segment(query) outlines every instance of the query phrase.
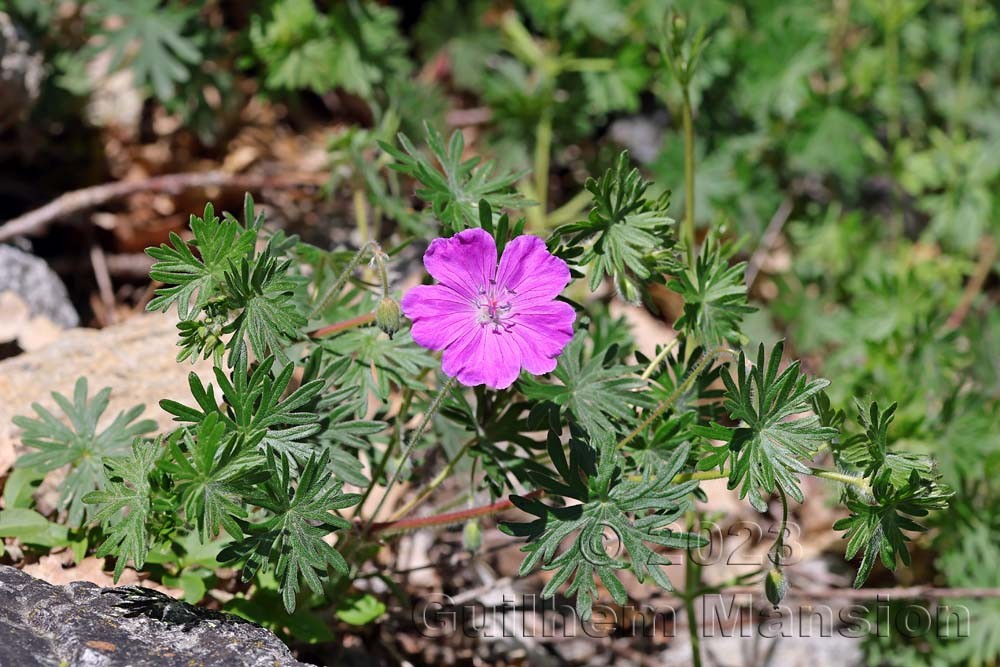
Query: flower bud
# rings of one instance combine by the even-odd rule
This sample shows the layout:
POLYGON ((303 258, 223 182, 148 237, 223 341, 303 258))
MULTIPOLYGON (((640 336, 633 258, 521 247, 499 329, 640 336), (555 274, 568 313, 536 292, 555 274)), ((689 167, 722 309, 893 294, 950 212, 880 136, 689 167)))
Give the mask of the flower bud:
POLYGON ((788 588, 788 582, 781 568, 776 566, 769 571, 764 582, 765 594, 769 601, 776 609, 787 592, 788 588))
POLYGON ((474 553, 478 551, 481 545, 481 533, 479 524, 477 519, 471 519, 464 525, 463 538, 464 548, 468 551, 474 553))
POLYGON ((384 297, 378 304, 375 311, 375 322, 377 326, 391 338, 399 329, 401 325, 401 312, 400 307, 396 301, 389 297, 384 297))

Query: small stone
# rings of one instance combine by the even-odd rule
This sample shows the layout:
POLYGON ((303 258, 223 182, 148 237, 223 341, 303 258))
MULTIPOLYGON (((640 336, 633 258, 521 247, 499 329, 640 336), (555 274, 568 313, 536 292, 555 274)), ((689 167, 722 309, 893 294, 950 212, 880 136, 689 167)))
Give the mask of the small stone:
POLYGON ((0 244, 0 293, 10 291, 17 295, 27 306, 32 316, 44 316, 58 326, 65 328, 78 326, 79 318, 70 300, 65 286, 60 279, 48 266, 45 261, 11 246, 0 244))

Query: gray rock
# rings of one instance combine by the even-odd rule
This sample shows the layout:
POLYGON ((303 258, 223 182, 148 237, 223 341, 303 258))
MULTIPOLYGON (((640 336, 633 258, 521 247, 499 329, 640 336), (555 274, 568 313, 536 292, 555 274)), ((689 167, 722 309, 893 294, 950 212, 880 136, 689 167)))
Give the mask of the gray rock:
MULTIPOLYGON (((295 659, 281 641, 270 632, 254 624, 226 615, 190 618, 191 608, 178 604, 177 609, 166 614, 168 622, 142 614, 129 617, 121 595, 101 593, 121 589, 103 589, 89 582, 76 582, 63 586, 53 586, 12 567, 0 566, 0 666, 75 667, 187 667, 192 666, 309 667, 295 659)), ((167 598, 157 595, 153 603, 167 598)), ((163 617, 163 608, 154 606, 163 617)))
POLYGON ((16 294, 27 304, 32 316, 44 316, 59 326, 67 328, 77 326, 79 322, 79 317, 69 299, 66 288, 58 276, 48 266, 45 261, 11 246, 0 244, 0 293, 10 290, 16 294))

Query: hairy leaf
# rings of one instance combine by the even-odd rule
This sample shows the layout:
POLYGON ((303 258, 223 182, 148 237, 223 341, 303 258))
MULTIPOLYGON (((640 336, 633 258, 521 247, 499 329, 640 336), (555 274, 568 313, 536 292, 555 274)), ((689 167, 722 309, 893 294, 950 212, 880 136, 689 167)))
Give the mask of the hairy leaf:
POLYGON ((763 343, 759 347, 757 361, 748 372, 745 356, 741 353, 737 362, 736 379, 726 372, 721 375, 726 388, 725 406, 733 418, 741 421, 741 426, 734 429, 721 429, 729 443, 730 463, 729 488, 740 488, 740 497, 748 497, 751 504, 760 511, 766 510, 766 497, 779 488, 800 503, 803 499, 796 475, 810 472, 806 464, 813 456, 819 444, 836 435, 837 430, 821 425, 817 416, 813 415, 792 419, 795 415, 808 412, 810 399, 830 383, 822 379, 810 380, 799 374, 799 362, 794 362, 778 374, 784 344, 779 342, 766 360, 763 343))
POLYGON ((146 253, 157 261, 150 270, 151 279, 165 283, 165 286, 157 289, 154 297, 147 306, 147 310, 165 310, 176 303, 180 320, 186 320, 199 311, 212 299, 220 295, 220 288, 225 282, 225 274, 231 267, 252 252, 256 236, 256 230, 244 228, 234 217, 226 216, 221 221, 215 216, 213 204, 207 204, 202 217, 191 215, 190 226, 195 238, 190 245, 174 233, 170 233, 170 245, 163 244, 158 248, 147 248, 146 253))
POLYGON ((499 212, 504 208, 524 206, 526 202, 512 187, 523 174, 501 174, 494 176, 495 167, 492 162, 482 163, 479 157, 463 159, 464 139, 460 131, 453 132, 446 147, 440 133, 429 124, 425 124, 427 143, 441 170, 437 169, 403 133, 397 136, 403 151, 383 142, 378 144, 396 160, 391 167, 418 180, 422 186, 416 193, 418 197, 430 203, 436 217, 453 232, 477 226, 479 218, 479 202, 484 199, 493 210, 499 212))
POLYGON ((128 457, 105 457, 104 462, 108 482, 102 490, 90 492, 83 498, 84 502, 99 505, 99 509, 93 517, 93 521, 102 523, 107 536, 96 553, 98 558, 113 554, 117 559, 114 574, 116 583, 130 559, 137 569, 143 566, 150 547, 149 519, 151 508, 151 486, 149 477, 162 450, 161 440, 151 443, 137 439, 132 445, 132 454, 128 457))
POLYGON ((551 598, 564 583, 570 583, 565 593, 576 597, 576 609, 583 619, 588 619, 598 594, 595 576, 602 582, 618 605, 627 603, 626 589, 617 576, 621 570, 630 569, 641 583, 648 577, 665 590, 674 590, 662 567, 671 564, 669 558, 657 551, 655 547, 688 548, 701 544, 701 538, 691 534, 675 532, 668 526, 682 516, 697 482, 672 483, 673 478, 685 463, 689 450, 688 445, 680 446, 662 475, 633 481, 622 473, 624 461, 616 451, 613 442, 602 445, 598 451, 579 441, 571 441, 568 461, 557 437, 549 437, 549 452, 562 481, 553 480, 546 487, 547 493, 577 502, 569 506, 550 505, 540 499, 511 496, 516 507, 538 518, 528 523, 504 523, 501 529, 509 535, 527 538, 528 542, 521 550, 527 554, 519 570, 522 577, 539 567, 556 572, 542 591, 543 599, 551 598), (604 543, 610 538, 611 549, 604 543))
POLYGON ((234 432, 227 433, 226 424, 217 413, 210 413, 198 424, 196 429, 179 429, 169 441, 170 461, 162 466, 170 474, 187 520, 193 521, 198 530, 202 542, 206 543, 218 535, 221 526, 237 540, 243 536, 236 519, 246 517, 247 513, 242 498, 242 492, 267 478, 262 469, 263 459, 256 450, 247 450, 240 447, 240 440, 234 432))
POLYGON ((667 285, 684 299, 683 314, 675 323, 675 328, 693 337, 703 345, 715 345, 727 342, 739 342, 742 337, 739 327, 744 315, 757 310, 747 302, 747 289, 744 283, 745 262, 730 266, 728 262, 729 250, 718 247, 715 242, 708 240, 703 245, 694 265, 676 274, 667 285))
POLYGON ((224 402, 220 408, 212 384, 205 386, 194 372, 189 375, 189 385, 198 407, 190 407, 171 400, 164 400, 159 403, 165 411, 175 416, 176 421, 187 423, 200 423, 212 414, 218 414, 222 422, 238 437, 240 450, 258 448, 264 451, 290 455, 300 462, 312 456, 313 448, 308 439, 320 430, 319 416, 313 413, 299 410, 322 390, 323 382, 313 381, 303 385, 281 400, 290 382, 294 368, 290 365, 283 367, 276 376, 271 373, 275 362, 272 356, 266 359, 251 372, 247 368, 245 355, 241 355, 229 378, 221 368, 214 368, 216 378, 222 391, 224 402))
POLYGON ((589 178, 584 186, 593 195, 593 207, 587 219, 559 227, 553 233, 553 238, 564 242, 567 247, 556 250, 557 254, 569 257, 573 248, 582 246, 584 250, 576 262, 588 267, 590 288, 595 291, 605 277, 611 277, 620 294, 629 302, 639 302, 644 282, 661 279, 661 275, 676 264, 670 250, 675 243, 672 229, 674 221, 666 215, 669 204, 669 192, 655 200, 648 199, 645 194, 651 183, 643 180, 637 169, 630 167, 628 152, 622 152, 615 164, 599 179, 589 178))
POLYGON ((66 478, 60 484, 59 508, 67 511, 69 526, 78 527, 86 521, 91 512, 82 498, 89 492, 102 488, 104 477, 102 462, 103 457, 123 455, 134 438, 153 431, 157 425, 151 420, 135 421, 145 408, 141 404, 118 414, 112 422, 102 430, 98 430, 99 422, 108 405, 111 389, 105 388, 88 400, 88 383, 84 377, 76 380, 72 402, 60 394, 53 392, 52 397, 70 422, 68 426, 37 402, 31 406, 39 417, 14 416, 14 424, 23 429, 22 440, 24 445, 36 451, 26 453, 17 460, 17 467, 32 469, 44 474, 68 466, 66 478))
POLYGON ((319 458, 311 457, 302 468, 297 484, 294 484, 288 457, 272 453, 268 458, 268 479, 246 498, 247 502, 264 509, 269 516, 261 523, 244 522, 243 529, 249 537, 230 545, 219 553, 220 562, 244 560, 243 581, 249 581, 262 569, 267 569, 274 565, 274 572, 279 581, 285 608, 290 613, 295 610, 300 576, 315 593, 321 593, 330 567, 342 574, 347 574, 348 566, 342 555, 324 540, 329 533, 349 527, 351 523, 333 513, 358 503, 360 495, 341 493, 341 484, 328 474, 328 452, 324 452, 319 458))
POLYGON ((646 384, 634 374, 636 368, 608 362, 608 357, 614 357, 614 349, 597 350, 587 359, 587 335, 581 331, 563 351, 553 374, 562 384, 548 384, 531 377, 525 378, 521 384, 524 395, 530 399, 547 401, 559 408, 593 437, 607 439, 621 429, 621 424, 630 422, 635 416, 634 407, 651 407, 652 401, 641 391, 646 384))

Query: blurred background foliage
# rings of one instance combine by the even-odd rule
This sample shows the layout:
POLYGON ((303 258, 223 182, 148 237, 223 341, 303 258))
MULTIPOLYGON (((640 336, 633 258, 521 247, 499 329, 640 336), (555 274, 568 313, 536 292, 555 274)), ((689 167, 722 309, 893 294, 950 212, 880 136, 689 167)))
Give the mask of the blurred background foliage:
MULTIPOLYGON (((723 232, 750 263, 755 306, 746 328, 754 341, 784 338, 811 371, 830 378, 833 407, 852 412, 854 397, 892 397, 899 402, 895 431, 911 451, 932 454, 957 494, 949 509, 930 519, 936 528, 920 544, 913 569, 896 575, 953 587, 1000 586, 1000 312, 997 308, 997 235, 1000 213, 1000 37, 996 5, 978 0, 671 1, 667 0, 431 0, 419 2, 104 0, 0 0, 0 41, 21 59, 4 63, 5 103, 0 105, 2 208, 8 218, 63 190, 125 175, 105 141, 131 122, 131 141, 143 144, 164 137, 187 166, 225 159, 255 103, 277 109, 275 122, 294 132, 323 127, 331 197, 371 207, 375 222, 422 230, 433 212, 417 209, 377 141, 395 142, 396 132, 424 138, 424 123, 442 133, 462 127, 468 145, 517 177, 519 194, 539 205, 525 209, 531 230, 578 220, 584 208, 583 179, 606 168, 623 145, 658 188, 672 191, 671 214, 679 220, 685 212, 681 89, 660 56, 667 27, 698 31, 705 41, 690 88, 695 138, 697 226, 723 232), (134 114, 123 121, 125 99, 136 99, 134 114)), ((985 665, 1000 660, 1000 601, 968 601, 974 616, 970 638, 872 638, 867 645, 871 665, 985 665)))

